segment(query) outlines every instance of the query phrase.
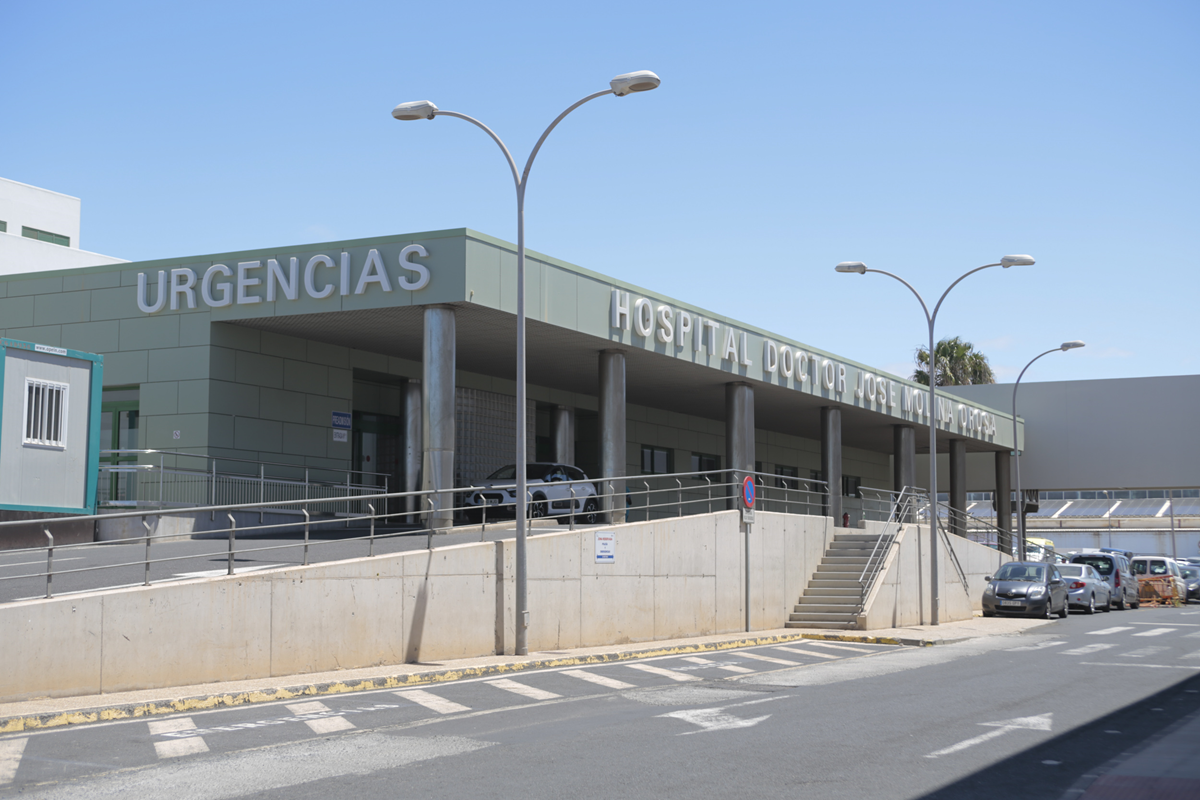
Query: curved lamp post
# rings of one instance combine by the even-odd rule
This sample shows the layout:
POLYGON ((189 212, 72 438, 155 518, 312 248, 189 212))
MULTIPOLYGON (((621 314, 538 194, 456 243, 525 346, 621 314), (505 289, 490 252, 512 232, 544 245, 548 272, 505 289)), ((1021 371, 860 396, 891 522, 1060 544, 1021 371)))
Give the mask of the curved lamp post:
POLYGON ((918 300, 927 319, 929 338, 929 447, 931 518, 930 574, 931 596, 931 624, 939 625, 939 597, 937 559, 939 519, 937 509, 937 462, 936 435, 938 416, 935 402, 936 392, 936 359, 934 330, 937 315, 943 302, 952 289, 967 277, 984 269, 999 266, 1006 269, 1012 266, 1027 266, 1036 263, 1030 255, 1007 255, 998 262, 981 266, 967 272, 954 281, 944 292, 931 313, 925 301, 912 285, 895 274, 882 270, 870 269, 862 262, 842 262, 836 265, 835 270, 840 273, 850 273, 865 274, 869 272, 883 274, 900 282, 910 290, 918 300))
MULTIPOLYGON (((1018 532, 1016 557, 1020 561, 1025 561, 1026 539, 1024 509, 1024 503, 1022 495, 1019 462, 1021 450, 1018 446, 1017 431, 1017 392, 1021 379, 1030 366, 1040 358, 1051 353, 1085 347, 1084 341, 1074 340, 1062 343, 1060 346, 1044 352, 1032 359, 1022 370, 1014 384, 1012 406, 1013 436, 1013 449, 1015 464, 1016 494, 1017 502, 1018 532)), ((1000 513, 1001 499, 997 498, 997 513, 1000 513)))
POLYGON ((661 81, 655 73, 644 70, 619 75, 611 80, 609 89, 588 95, 566 109, 546 128, 530 153, 523 171, 519 173, 513 156, 498 135, 480 121, 465 114, 442 110, 430 101, 417 101, 398 104, 392 111, 392 117, 402 121, 425 119, 431 120, 436 116, 456 117, 476 125, 491 137, 501 149, 512 173, 516 190, 517 212, 517 336, 516 393, 516 597, 515 654, 524 655, 528 652, 527 640, 528 620, 526 554, 526 521, 528 508, 527 485, 526 423, 525 266, 524 204, 526 187, 532 164, 548 135, 568 114, 589 101, 610 94, 620 97, 657 88, 661 81))

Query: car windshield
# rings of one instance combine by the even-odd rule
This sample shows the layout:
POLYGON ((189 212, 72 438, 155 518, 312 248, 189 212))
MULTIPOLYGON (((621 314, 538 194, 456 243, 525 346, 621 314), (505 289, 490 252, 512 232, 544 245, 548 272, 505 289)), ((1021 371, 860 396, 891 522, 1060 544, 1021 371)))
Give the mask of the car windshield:
POLYGON ((1189 580, 1200 578, 1200 568, 1190 567, 1181 567, 1181 576, 1189 580))
POLYGON ((1082 565, 1062 565, 1058 568, 1061 575, 1065 577, 1085 577, 1085 567, 1082 565))
POLYGON ((1072 563, 1091 565, 1101 575, 1106 577, 1112 574, 1113 570, 1113 562, 1111 558, 1100 556, 1082 556, 1074 559, 1072 563))
POLYGON ((1045 582, 1045 566, 1014 563, 1009 563, 1002 566, 995 576, 996 580, 1007 581, 1020 581, 1045 582))
MULTIPOLYGON (((539 480, 544 478, 547 473, 553 466, 545 464, 527 464, 527 480, 539 480)), ((497 470, 489 476, 487 480, 499 481, 506 480, 515 480, 515 465, 508 465, 497 470)))

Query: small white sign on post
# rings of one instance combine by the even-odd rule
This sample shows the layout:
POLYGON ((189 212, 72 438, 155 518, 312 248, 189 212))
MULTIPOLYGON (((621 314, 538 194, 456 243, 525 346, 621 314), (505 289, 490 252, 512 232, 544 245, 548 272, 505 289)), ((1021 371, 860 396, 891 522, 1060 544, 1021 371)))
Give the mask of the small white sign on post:
POLYGON ((348 431, 339 429, 333 429, 332 433, 333 441, 343 443, 348 442, 348 431))
POLYGON ((600 564, 615 564, 615 533, 610 531, 595 531, 595 563, 600 564))

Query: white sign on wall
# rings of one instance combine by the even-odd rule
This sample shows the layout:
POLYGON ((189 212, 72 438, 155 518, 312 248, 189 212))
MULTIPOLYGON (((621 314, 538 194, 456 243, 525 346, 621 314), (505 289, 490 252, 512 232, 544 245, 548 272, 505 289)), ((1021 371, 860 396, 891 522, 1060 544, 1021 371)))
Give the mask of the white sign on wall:
POLYGON ((595 563, 600 564, 615 564, 615 533, 610 531, 597 531, 595 534, 595 563))
POLYGON ((343 443, 348 442, 348 431, 339 429, 333 429, 332 432, 334 442, 339 442, 343 443))

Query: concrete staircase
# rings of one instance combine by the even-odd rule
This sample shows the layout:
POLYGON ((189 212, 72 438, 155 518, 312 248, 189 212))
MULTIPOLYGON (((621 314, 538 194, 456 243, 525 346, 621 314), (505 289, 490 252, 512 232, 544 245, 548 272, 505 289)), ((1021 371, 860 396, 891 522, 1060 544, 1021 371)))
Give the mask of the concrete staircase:
POLYGON ((881 535, 846 533, 836 535, 786 624, 788 628, 852 629, 856 627, 858 615, 862 612, 863 587, 860 581, 867 566, 878 566, 891 547, 879 546, 881 535))

